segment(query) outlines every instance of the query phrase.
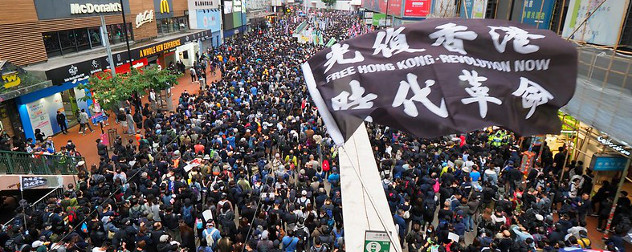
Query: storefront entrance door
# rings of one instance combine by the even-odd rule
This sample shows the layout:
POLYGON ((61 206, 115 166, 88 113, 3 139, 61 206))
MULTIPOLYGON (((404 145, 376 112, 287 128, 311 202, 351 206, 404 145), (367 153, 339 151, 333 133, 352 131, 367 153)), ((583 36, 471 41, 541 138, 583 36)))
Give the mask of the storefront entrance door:
POLYGON ((78 124, 77 120, 78 112, 79 109, 76 100, 74 90, 72 88, 65 91, 61 92, 63 106, 64 108, 68 124, 69 127, 78 124))

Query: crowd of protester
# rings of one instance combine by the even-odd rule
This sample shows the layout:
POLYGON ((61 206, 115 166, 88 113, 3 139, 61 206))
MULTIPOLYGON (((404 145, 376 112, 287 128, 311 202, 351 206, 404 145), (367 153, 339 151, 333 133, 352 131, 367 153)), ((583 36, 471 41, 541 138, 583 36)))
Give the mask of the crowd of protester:
MULTIPOLYGON (((51 198, 32 207, 22 206, 17 217, 0 232, 0 245, 4 251, 138 251, 159 252, 182 251, 345 251, 341 192, 336 149, 308 95, 299 65, 323 47, 300 43, 289 34, 301 21, 326 22, 325 37, 339 40, 358 35, 360 18, 349 13, 329 12, 278 20, 265 29, 227 40, 223 46, 207 51, 188 71, 180 62, 169 69, 191 74, 191 81, 201 81, 200 92, 183 92, 174 112, 160 111, 134 97, 115 117, 134 138, 118 137, 111 148, 96 140, 100 163, 80 170, 77 183, 69 185, 62 198, 51 198), (221 80, 205 83, 207 69, 221 71, 221 80)), ((384 126, 369 125, 369 131, 387 199, 401 244, 408 251, 578 251, 592 246, 585 227, 587 215, 598 216, 600 231, 604 231, 618 180, 606 181, 592 198, 594 178, 581 162, 567 161, 563 146, 555 156, 545 144, 534 167, 525 173, 520 169, 522 152, 531 146, 528 140, 516 138, 502 130, 484 130, 456 136, 433 139, 418 139, 384 126)), ((630 228, 630 201, 624 193, 619 200, 606 248, 611 251, 625 251, 622 237, 630 228)), ((27 141, 12 141, 5 135, 0 138, 0 149, 32 152, 36 150, 56 152, 52 140, 40 136, 34 145, 27 141)), ((70 140, 59 152, 66 155, 80 155, 70 140)))

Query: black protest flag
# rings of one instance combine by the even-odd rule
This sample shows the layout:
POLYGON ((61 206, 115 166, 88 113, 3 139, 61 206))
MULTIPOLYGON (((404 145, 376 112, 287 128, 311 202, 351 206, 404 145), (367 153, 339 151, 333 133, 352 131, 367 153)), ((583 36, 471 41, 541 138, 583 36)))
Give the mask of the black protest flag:
POLYGON ((503 20, 428 19, 420 22, 374 32, 338 43, 317 53, 302 66, 308 89, 332 137, 337 144, 343 144, 364 120, 386 125, 412 133, 419 137, 435 137, 449 134, 466 132, 490 126, 502 126, 522 135, 532 135, 559 132, 562 126, 556 112, 571 99, 575 91, 577 72, 577 53, 574 46, 551 31, 503 20))

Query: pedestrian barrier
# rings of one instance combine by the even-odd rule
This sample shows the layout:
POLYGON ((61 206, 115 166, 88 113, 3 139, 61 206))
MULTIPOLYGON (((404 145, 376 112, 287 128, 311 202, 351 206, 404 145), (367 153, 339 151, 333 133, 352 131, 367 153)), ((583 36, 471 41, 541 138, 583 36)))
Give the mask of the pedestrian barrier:
POLYGON ((38 154, 22 152, 4 151, 0 151, 0 174, 25 174, 48 175, 72 175, 77 173, 76 166, 82 161, 86 162, 84 157, 72 157, 64 155, 58 155, 38 154))

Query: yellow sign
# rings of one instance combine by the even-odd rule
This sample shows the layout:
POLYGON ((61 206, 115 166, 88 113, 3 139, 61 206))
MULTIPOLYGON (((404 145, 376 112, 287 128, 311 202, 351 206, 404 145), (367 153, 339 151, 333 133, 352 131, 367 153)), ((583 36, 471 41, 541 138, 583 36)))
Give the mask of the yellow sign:
POLYGON ((170 8, 169 4, 167 0, 161 0, 160 5, 160 13, 170 13, 170 8))
POLYGON ((21 80, 17 72, 13 72, 5 75, 2 75, 2 80, 4 84, 4 88, 9 88, 17 86, 21 83, 21 80))
POLYGON ((139 53, 141 58, 161 52, 167 50, 177 47, 181 45, 181 41, 180 39, 176 39, 176 40, 169 41, 162 43, 143 49, 141 49, 139 53))

